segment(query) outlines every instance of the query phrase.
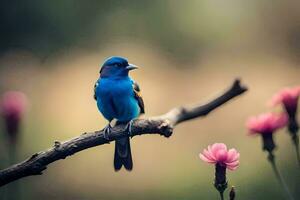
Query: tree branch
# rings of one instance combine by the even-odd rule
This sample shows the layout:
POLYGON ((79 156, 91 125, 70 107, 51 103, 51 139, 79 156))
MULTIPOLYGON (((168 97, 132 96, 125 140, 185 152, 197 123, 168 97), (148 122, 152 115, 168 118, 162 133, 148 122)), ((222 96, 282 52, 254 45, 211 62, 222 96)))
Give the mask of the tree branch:
MULTIPOLYGON (((47 169, 47 165, 52 163, 58 160, 63 159, 85 149, 105 144, 120 138, 128 136, 126 128, 124 124, 114 126, 109 134, 109 140, 104 138, 103 130, 83 134, 77 137, 62 143, 55 141, 54 146, 47 150, 36 153, 26 160, 0 171, 0 187, 11 182, 28 176, 37 175, 41 175, 43 170, 47 169)), ((132 128, 132 137, 137 135, 148 134, 159 134, 168 137, 172 135, 174 126, 182 122, 206 115, 213 110, 235 97, 247 91, 247 87, 241 86, 239 80, 235 80, 232 86, 220 96, 214 99, 206 104, 192 107, 183 107, 175 108, 163 115, 146 119, 138 119, 134 120, 132 128)))

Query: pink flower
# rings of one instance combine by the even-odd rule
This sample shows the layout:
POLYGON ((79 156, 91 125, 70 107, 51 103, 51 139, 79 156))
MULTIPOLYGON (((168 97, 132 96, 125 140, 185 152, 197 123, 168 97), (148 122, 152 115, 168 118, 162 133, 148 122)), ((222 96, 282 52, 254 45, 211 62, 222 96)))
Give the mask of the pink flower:
POLYGON ((287 125, 288 121, 288 119, 287 115, 283 113, 279 114, 271 113, 266 113, 253 117, 251 117, 247 120, 246 125, 246 126, 249 130, 251 134, 271 134, 278 129, 283 127, 287 125))
POLYGON ((292 112, 296 110, 297 109, 297 105, 300 94, 300 86, 296 86, 298 87, 290 88, 285 88, 274 95, 269 103, 272 107, 273 106, 280 104, 283 104, 287 111, 290 112, 290 111, 292 112))
POLYGON ((8 135, 11 142, 14 143, 16 142, 17 136, 19 132, 20 122, 22 118, 22 116, 26 109, 27 105, 27 100, 26 96, 22 92, 10 91, 4 94, 0 102, 0 113, 4 119, 7 132, 8 135))
POLYGON ((1 101, 0 102, 0 108, 1 114, 5 117, 10 117, 14 116, 16 118, 20 118, 26 109, 27 103, 27 99, 24 93, 15 91, 11 91, 4 93, 4 94, 1 101))
POLYGON ((233 170, 237 169, 237 168, 239 164, 239 159, 240 155, 237 151, 236 149, 231 149, 227 151, 227 147, 225 144, 221 143, 216 143, 210 146, 209 144, 208 148, 203 150, 203 153, 200 153, 199 156, 202 160, 208 163, 215 164, 219 164, 223 166, 229 168, 227 169, 233 170))

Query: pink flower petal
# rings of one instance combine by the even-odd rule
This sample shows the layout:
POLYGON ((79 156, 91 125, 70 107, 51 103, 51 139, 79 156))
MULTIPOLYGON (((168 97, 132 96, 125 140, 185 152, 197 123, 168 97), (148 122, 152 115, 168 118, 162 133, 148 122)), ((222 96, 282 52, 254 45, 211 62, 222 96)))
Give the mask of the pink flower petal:
POLYGON ((239 160, 237 160, 233 162, 226 162, 225 164, 228 166, 234 166, 239 165, 239 160))
POLYGON ((200 153, 199 155, 200 159, 201 159, 205 162, 210 163, 215 163, 215 161, 208 158, 204 155, 200 153))
POLYGON ((227 165, 227 168, 232 171, 236 170, 238 168, 239 164, 239 162, 235 165, 227 165))
POLYGON ((269 102, 269 105, 274 106, 280 104, 282 104, 287 108, 292 110, 297 109, 297 105, 300 94, 300 86, 296 86, 298 87, 290 88, 285 88, 280 91, 273 96, 269 102))
POLYGON ((215 160, 216 160, 216 158, 213 153, 212 150, 212 149, 211 145, 209 145, 207 150, 208 150, 209 155, 215 160))
POLYGON ((18 118, 20 118, 22 114, 26 111, 27 103, 27 99, 24 93, 16 91, 9 91, 5 93, 4 93, 1 100, 0 105, 0 111, 3 116, 12 116, 12 115, 18 118))
POLYGON ((240 155, 237 151, 236 149, 230 149, 228 152, 228 156, 226 162, 229 162, 227 163, 232 162, 233 162, 239 159, 240 155))
POLYGON ((227 148, 225 144, 221 143, 216 143, 212 145, 211 150, 213 156, 214 154, 214 158, 218 159, 218 154, 217 156, 218 151, 223 150, 227 151, 227 148))
POLYGON ((200 159, 207 163, 214 164, 218 163, 223 165, 227 167, 227 168, 231 170, 235 170, 238 166, 239 164, 239 160, 240 154, 235 150, 237 149, 231 149, 228 151, 227 152, 227 147, 225 144, 221 143, 216 143, 212 145, 207 147, 208 148, 203 150, 203 151, 204 152, 199 154, 200 159))
POLYGON ((288 120, 288 118, 286 114, 280 113, 282 114, 269 113, 265 113, 255 117, 251 117, 247 120, 246 125, 246 126, 250 133, 255 134, 268 134, 272 133, 278 129, 283 127, 287 124, 288 120))
POLYGON ((226 162, 227 158, 227 151, 223 149, 220 149, 220 150, 216 152, 216 157, 219 162, 226 162))
POLYGON ((215 158, 211 156, 210 152, 207 150, 205 148, 202 154, 209 159, 215 161, 216 159, 215 158))

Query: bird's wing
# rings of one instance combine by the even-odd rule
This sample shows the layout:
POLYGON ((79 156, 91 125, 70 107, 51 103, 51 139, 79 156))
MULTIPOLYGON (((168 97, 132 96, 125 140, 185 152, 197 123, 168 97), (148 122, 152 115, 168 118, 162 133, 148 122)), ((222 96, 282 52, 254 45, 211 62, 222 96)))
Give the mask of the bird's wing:
POLYGON ((98 81, 97 81, 94 86, 94 95, 93 96, 96 101, 97 101, 97 99, 96 90, 99 84, 98 81))
POLYGON ((141 114, 145 113, 144 104, 144 102, 140 92, 140 88, 138 84, 137 83, 133 81, 134 96, 138 102, 138 104, 140 108, 140 114, 141 114))

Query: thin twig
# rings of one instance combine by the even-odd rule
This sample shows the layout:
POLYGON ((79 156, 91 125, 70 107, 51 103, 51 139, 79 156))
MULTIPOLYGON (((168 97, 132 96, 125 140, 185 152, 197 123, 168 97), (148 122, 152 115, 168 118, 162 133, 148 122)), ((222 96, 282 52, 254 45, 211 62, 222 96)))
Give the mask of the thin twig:
MULTIPOLYGON (((119 124, 112 128, 111 132, 108 135, 109 139, 108 140, 104 137, 103 130, 83 134, 75 138, 61 143, 62 142, 55 141, 53 147, 49 149, 32 155, 31 157, 24 161, 0 171, 0 187, 11 182, 28 176, 37 175, 41 175, 48 165, 58 160, 63 159, 76 153, 89 148, 109 143, 110 142, 123 137, 128 137, 128 132, 125 124, 119 124)), ((235 97, 247 91, 247 87, 241 86, 239 80, 235 80, 231 87, 221 95, 206 104, 190 107, 183 107, 175 108, 163 115, 147 119, 138 119, 133 121, 131 133, 132 137, 137 135, 148 134, 159 134, 169 138, 172 134, 174 126, 182 122, 206 115, 218 107, 235 97)))

